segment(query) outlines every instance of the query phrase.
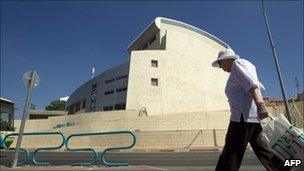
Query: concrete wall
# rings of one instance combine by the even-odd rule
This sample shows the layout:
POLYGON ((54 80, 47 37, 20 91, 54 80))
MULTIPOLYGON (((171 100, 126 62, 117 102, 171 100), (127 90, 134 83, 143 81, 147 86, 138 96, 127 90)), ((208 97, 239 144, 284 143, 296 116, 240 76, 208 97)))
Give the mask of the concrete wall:
MULTIPOLYGON (((138 117, 139 111, 132 110, 128 111, 117 111, 101 112, 87 113, 64 116, 54 117, 44 120, 27 120, 25 132, 54 131, 60 131, 66 136, 77 133, 100 132, 127 130, 135 131, 137 138, 136 146, 131 149, 134 150, 187 150, 218 146, 223 146, 225 138, 226 130, 228 126, 230 113, 229 111, 198 112, 177 114, 159 115, 144 116, 138 117), (59 128, 55 126, 60 124, 66 126, 59 128)), ((113 136, 94 136, 79 138, 72 138, 68 147, 74 148, 87 147, 99 148, 116 147, 121 145, 126 146, 131 142, 131 137, 127 135, 115 135, 113 136)), ((23 146, 31 148, 56 146, 60 144, 60 136, 50 136, 46 137, 40 136, 36 136, 31 138, 25 136, 23 140, 23 146)), ((16 120, 15 125, 19 128, 21 122, 16 120)), ((296 104, 301 106, 303 102, 296 104)), ((303 122, 303 119, 296 120, 303 122)), ((303 129, 303 125, 299 127, 303 129)))
MULTIPOLYGON (((229 120, 229 111, 209 112, 202 112, 178 114, 160 115, 145 116, 139 117, 138 115, 138 111, 112 111, 110 112, 97 112, 55 117, 39 120, 27 120, 25 130, 25 132, 49 132, 60 131, 66 136, 77 133, 100 132, 127 130, 135 131, 137 138, 137 143, 134 149, 139 150, 168 149, 201 148, 214 146, 215 144, 222 146, 225 133, 229 120), (55 125, 66 125, 60 128, 55 125), (216 137, 216 144, 214 139, 214 133, 216 137), (66 126, 68 122, 71 126, 66 126)), ((69 144, 71 148, 86 147, 102 148, 123 145, 127 145, 130 140, 130 136, 89 136, 91 137, 75 138, 71 139, 70 144, 69 144)), ((31 138, 25 135, 23 141, 23 146, 33 148, 48 146, 56 146, 60 144, 60 136, 35 136, 31 138)), ((16 121, 17 129, 20 125, 20 121, 16 121)))
MULTIPOLYGON (((97 112, 71 115, 54 117, 50 117, 49 119, 33 120, 27 120, 26 123, 25 129, 27 132, 36 131, 67 131, 72 133, 75 132, 86 132, 99 131, 126 130, 154 131, 177 130, 189 130, 212 129, 226 129, 228 125, 230 116, 229 111, 204 112, 184 113, 179 114, 157 115, 145 116, 139 117, 138 115, 139 111, 131 110, 127 111, 123 110, 121 111, 97 112), (58 127, 58 125, 63 125, 62 127, 58 127)), ((16 120, 15 123, 17 128, 19 129, 20 121, 16 120)))
MULTIPOLYGON (((207 148, 214 147, 220 147, 224 145, 224 141, 226 130, 224 129, 219 129, 215 130, 191 130, 169 131, 136 131, 136 144, 131 150, 151 151, 152 150, 186 150, 207 148)), ((79 148, 83 148, 88 147, 96 149, 103 149, 111 147, 118 147, 129 146, 132 142, 131 136, 127 135, 108 135, 106 136, 77 137, 71 138, 69 142, 68 147, 74 149, 79 148)), ((22 144, 22 147, 32 148, 45 147, 59 146, 62 141, 59 136, 42 136, 28 137, 24 136, 22 144)), ((11 145, 14 147, 15 143, 11 145)), ((60 149, 64 149, 64 147, 60 149)))

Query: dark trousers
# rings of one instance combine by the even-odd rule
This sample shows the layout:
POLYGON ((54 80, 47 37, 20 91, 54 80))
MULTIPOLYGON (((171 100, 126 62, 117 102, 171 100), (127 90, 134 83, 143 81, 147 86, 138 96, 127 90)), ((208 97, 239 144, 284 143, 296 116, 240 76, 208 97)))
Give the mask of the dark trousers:
POLYGON ((253 150, 257 157, 264 166, 268 171, 274 171, 291 170, 283 166, 284 164, 278 157, 273 154, 267 143, 261 133, 262 129, 261 125, 258 123, 245 123, 242 116, 240 122, 230 122, 226 136, 225 143, 222 153, 219 158, 216 168, 216 171, 235 171, 239 170, 248 142, 249 142, 253 150))

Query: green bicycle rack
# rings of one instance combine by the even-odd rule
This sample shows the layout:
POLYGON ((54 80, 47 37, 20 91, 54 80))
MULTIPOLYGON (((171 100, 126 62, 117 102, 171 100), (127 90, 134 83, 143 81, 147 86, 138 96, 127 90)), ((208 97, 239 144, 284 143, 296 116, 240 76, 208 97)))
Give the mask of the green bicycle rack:
MULTIPOLYGON (((30 155, 29 151, 23 148, 21 148, 19 149, 25 153, 25 161, 21 162, 22 163, 17 163, 17 165, 24 165, 28 162, 30 155)), ((5 143, 6 139, 10 136, 14 136, 10 134, 9 134, 7 135, 2 139, 2 138, 1 136, 2 141, 1 142, 1 147, 3 147, 3 149, 8 150, 12 150, 8 148, 10 147, 7 147, 5 143)))
POLYGON ((94 156, 93 161, 90 163, 77 163, 72 165, 92 165, 96 163, 98 154, 93 148, 86 148, 74 149, 70 149, 68 146, 69 140, 73 137, 91 136, 102 135, 121 134, 129 134, 132 136, 133 140, 133 142, 128 146, 118 147, 112 148, 108 148, 104 150, 101 154, 100 159, 101 157, 101 164, 103 164, 110 167, 113 166, 128 166, 128 163, 111 163, 107 161, 106 161, 105 157, 106 153, 112 150, 129 149, 133 147, 135 145, 136 141, 136 137, 134 133, 130 131, 114 131, 110 132, 105 132, 93 133, 89 133, 73 134, 66 138, 66 149, 68 149, 70 151, 92 151, 92 152, 94 156))
MULTIPOLYGON (((79 165, 83 166, 87 166, 94 165, 96 163, 97 159, 97 152, 92 148, 82 148, 72 149, 68 147, 68 143, 71 138, 73 137, 88 136, 93 134, 87 133, 83 133, 81 134, 73 134, 67 137, 66 140, 65 145, 67 150, 70 151, 91 151, 93 154, 93 161, 89 163, 76 163, 71 165, 74 166, 79 166, 79 165)), ((93 135, 95 135, 94 133, 93 135)))
MULTIPOLYGON (((37 153, 42 150, 46 151, 47 150, 52 150, 59 149, 64 146, 65 142, 65 138, 63 134, 60 132, 35 132, 31 133, 25 133, 22 135, 56 135, 60 135, 62 138, 62 142, 59 146, 53 147, 45 147, 39 148, 35 150, 31 153, 30 154, 28 150, 21 148, 19 149, 22 150, 26 153, 26 160, 20 164, 17 165, 24 165, 30 161, 31 160, 34 164, 39 165, 49 165, 49 163, 43 163, 37 162, 36 157, 37 153)), ((8 137, 20 135, 17 133, 13 133, 11 134, 7 134, 4 138, 2 142, 2 146, 6 149, 8 149, 5 145, 5 141, 8 137)))

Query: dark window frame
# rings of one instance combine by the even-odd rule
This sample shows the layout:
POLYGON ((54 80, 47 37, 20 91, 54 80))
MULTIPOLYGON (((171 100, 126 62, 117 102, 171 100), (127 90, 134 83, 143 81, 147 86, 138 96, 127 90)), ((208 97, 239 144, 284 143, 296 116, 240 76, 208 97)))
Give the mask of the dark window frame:
POLYGON ((91 95, 95 95, 97 92, 97 84, 93 84, 92 87, 91 91, 91 95))
POLYGON ((154 86, 158 86, 159 82, 158 84, 158 78, 151 78, 151 85, 154 86))
POLYGON ((157 69, 158 65, 158 60, 153 60, 152 58, 151 63, 151 67, 156 67, 157 69))
POLYGON ((114 82, 116 80, 113 78, 111 79, 109 79, 105 81, 106 85, 108 83, 114 82))
POLYGON ((128 77, 128 75, 124 75, 122 76, 116 77, 116 80, 120 80, 128 77))
POLYGON ((90 111, 94 111, 96 106, 96 97, 92 96, 94 97, 91 97, 90 104, 90 111))
POLYGON ((107 90, 109 91, 105 91, 104 94, 105 95, 113 94, 114 92, 114 90, 107 90))
POLYGON ((116 88, 116 92, 120 92, 128 90, 127 89, 127 87, 122 87, 120 88, 116 88))
POLYGON ((125 110, 126 106, 126 104, 124 103, 118 103, 120 104, 115 104, 114 106, 114 110, 125 110))
POLYGON ((104 106, 103 109, 103 111, 110 111, 114 109, 113 106, 104 106))

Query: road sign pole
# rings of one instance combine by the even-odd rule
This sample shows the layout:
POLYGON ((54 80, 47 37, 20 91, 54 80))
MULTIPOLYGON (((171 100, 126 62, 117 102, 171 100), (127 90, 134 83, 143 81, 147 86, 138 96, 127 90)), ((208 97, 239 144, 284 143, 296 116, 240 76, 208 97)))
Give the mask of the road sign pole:
POLYGON ((279 80, 281 91, 282 93, 285 106, 286 114, 287 114, 287 118, 290 123, 292 123, 291 116, 291 114, 287 98, 286 94, 283 80, 279 64, 279 62, 277 57, 275 48, 273 39, 272 38, 269 25, 268 22, 266 14, 264 7, 264 3, 262 0, 262 10, 264 18, 264 19, 266 26, 268 35, 272 50, 274 59, 277 72, 279 80))
POLYGON ((29 113, 30 100, 31 100, 32 91, 34 84, 36 76, 36 71, 32 71, 31 74, 29 81, 28 88, 27 97, 26 95, 26 100, 24 108, 23 115, 20 128, 19 131, 17 143, 15 150, 13 161, 13 163, 12 168, 17 167, 18 157, 21 143, 24 130, 26 120, 29 113))

